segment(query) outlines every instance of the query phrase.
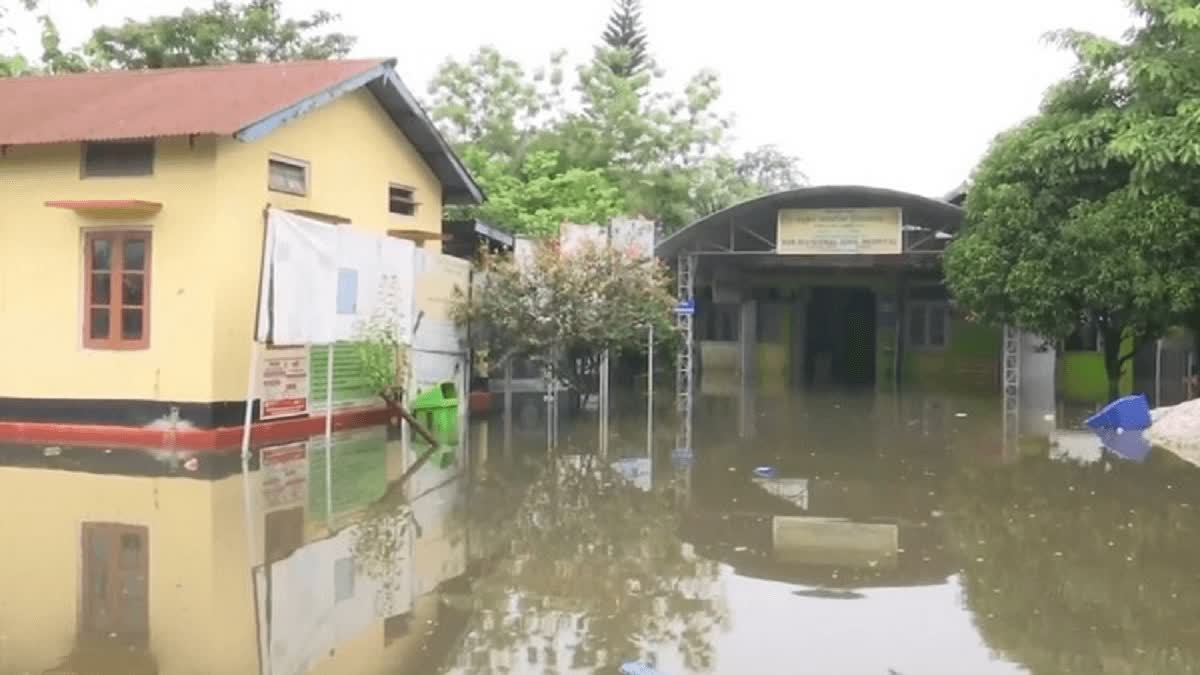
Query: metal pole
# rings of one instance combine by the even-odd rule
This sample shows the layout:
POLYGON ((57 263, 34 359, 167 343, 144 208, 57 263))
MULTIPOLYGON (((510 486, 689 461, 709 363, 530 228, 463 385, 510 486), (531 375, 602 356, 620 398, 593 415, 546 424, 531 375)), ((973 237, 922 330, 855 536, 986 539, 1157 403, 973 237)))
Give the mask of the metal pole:
POLYGON ((554 396, 553 387, 553 377, 551 367, 547 366, 544 372, 544 378, 545 390, 544 399, 546 403, 546 439, 548 452, 554 448, 553 427, 553 400, 554 396))
MULTIPOLYGON (((247 546, 248 566, 253 567, 255 563, 254 546, 255 539, 253 523, 253 499, 249 477, 251 453, 250 449, 251 427, 261 345, 256 340, 252 342, 249 362, 243 431, 241 445, 241 468, 242 474, 245 528, 247 546)), ((270 574, 269 568, 265 573, 270 574)))
POLYGON ((647 377, 647 455, 652 456, 653 435, 654 381, 654 327, 652 323, 648 329, 648 349, 647 362, 648 366, 647 377))
POLYGON ((508 456, 511 451, 513 432, 513 402, 512 379, 512 357, 505 358, 504 369, 504 435, 503 448, 505 456, 508 456))
POLYGON ((1188 354, 1186 369, 1187 385, 1187 397, 1189 400, 1196 395, 1194 377, 1193 373, 1195 369, 1196 365, 1195 361, 1199 356, 1193 352, 1188 354))
POLYGON ((1156 341, 1155 364, 1155 391, 1154 406, 1158 407, 1162 406, 1162 369, 1163 347, 1163 341, 1161 338, 1156 341))
POLYGON ((335 343, 329 343, 327 347, 326 380, 326 401, 325 432, 324 437, 326 497, 327 525, 332 532, 334 524, 333 519, 332 462, 332 431, 333 397, 334 353, 335 343))
POLYGON ((600 376, 599 412, 600 430, 600 450, 602 456, 607 456, 608 446, 609 381, 609 351, 605 350, 601 355, 600 376))

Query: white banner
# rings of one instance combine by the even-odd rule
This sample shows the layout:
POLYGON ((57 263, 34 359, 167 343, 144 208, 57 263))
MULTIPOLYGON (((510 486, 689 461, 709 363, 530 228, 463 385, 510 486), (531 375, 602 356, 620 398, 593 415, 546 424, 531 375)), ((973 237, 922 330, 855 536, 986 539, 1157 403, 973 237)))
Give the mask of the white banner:
POLYGON ((611 222, 611 246, 615 249, 635 258, 653 258, 655 242, 655 222, 638 218, 614 218, 611 222))
POLYGON ((452 314, 452 308, 459 295, 467 292, 470 282, 470 262, 461 259, 421 249, 416 251, 414 290, 416 314, 419 318, 412 340, 414 349, 424 351, 461 353, 465 350, 465 335, 455 324, 452 314))
POLYGON ((395 328, 403 343, 411 339, 415 246, 412 242, 354 230, 351 226, 335 226, 272 208, 269 212, 262 270, 257 339, 279 345, 326 344, 357 339, 364 322, 379 314, 397 322, 395 328))
POLYGON ((261 606, 259 610, 269 641, 264 647, 262 661, 272 675, 303 675, 345 642, 362 635, 385 618, 411 611, 413 600, 411 544, 411 527, 402 535, 399 520, 386 526, 393 528, 390 536, 401 543, 402 549, 391 557, 388 578, 377 578, 378 570, 368 573, 356 557, 354 547, 359 538, 360 526, 351 526, 330 538, 306 544, 286 559, 254 570, 261 606), (269 595, 261 591, 270 588, 269 595))
POLYGON ((536 243, 533 239, 525 237, 515 237, 514 242, 513 256, 517 265, 523 269, 527 268, 534 260, 536 243))
POLYGON ((593 246, 597 248, 604 248, 608 242, 608 231, 604 226, 591 224, 562 223, 560 227, 559 243, 561 252, 568 255, 576 252, 588 246, 593 246))

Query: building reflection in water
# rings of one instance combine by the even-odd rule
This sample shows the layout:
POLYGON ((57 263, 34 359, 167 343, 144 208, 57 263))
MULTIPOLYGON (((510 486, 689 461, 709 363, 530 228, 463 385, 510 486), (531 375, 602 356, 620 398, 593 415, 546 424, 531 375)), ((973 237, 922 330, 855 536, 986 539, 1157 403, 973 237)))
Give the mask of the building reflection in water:
POLYGON ((399 495, 387 489, 411 461, 381 427, 336 434, 331 466, 334 523, 327 522, 323 439, 260 449, 250 476, 255 559, 248 560, 239 461, 236 456, 199 456, 194 463, 170 452, 10 447, 0 448, 0 496, 6 515, 0 522, 0 540, 15 543, 0 559, 0 672, 9 673, 225 673, 384 672, 420 653, 427 622, 438 620, 440 604, 429 592, 466 571, 463 457, 444 467, 431 463, 417 471, 399 495))

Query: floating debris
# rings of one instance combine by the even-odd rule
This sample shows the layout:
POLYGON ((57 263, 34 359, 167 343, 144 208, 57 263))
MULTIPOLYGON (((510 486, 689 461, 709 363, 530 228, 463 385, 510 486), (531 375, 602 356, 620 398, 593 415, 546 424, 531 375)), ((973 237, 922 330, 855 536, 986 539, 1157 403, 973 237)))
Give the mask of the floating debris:
POLYGON ((650 666, 641 662, 635 661, 624 663, 620 668, 620 672, 625 675, 664 675, 660 672, 650 666))
POLYGON ((792 594, 799 597, 822 599, 850 600, 857 599, 864 599, 866 596, 860 593, 852 591, 835 589, 808 589, 804 590, 793 590, 792 594))

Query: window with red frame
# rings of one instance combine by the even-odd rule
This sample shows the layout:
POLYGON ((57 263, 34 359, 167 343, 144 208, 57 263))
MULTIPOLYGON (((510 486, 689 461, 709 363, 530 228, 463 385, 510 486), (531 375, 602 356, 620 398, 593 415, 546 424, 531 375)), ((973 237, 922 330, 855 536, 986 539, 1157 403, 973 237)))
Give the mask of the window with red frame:
POLYGON ((86 269, 84 327, 84 347, 99 349, 139 349, 148 347, 150 262, 151 234, 144 231, 114 231, 110 232, 91 232, 86 235, 85 265, 86 269))

